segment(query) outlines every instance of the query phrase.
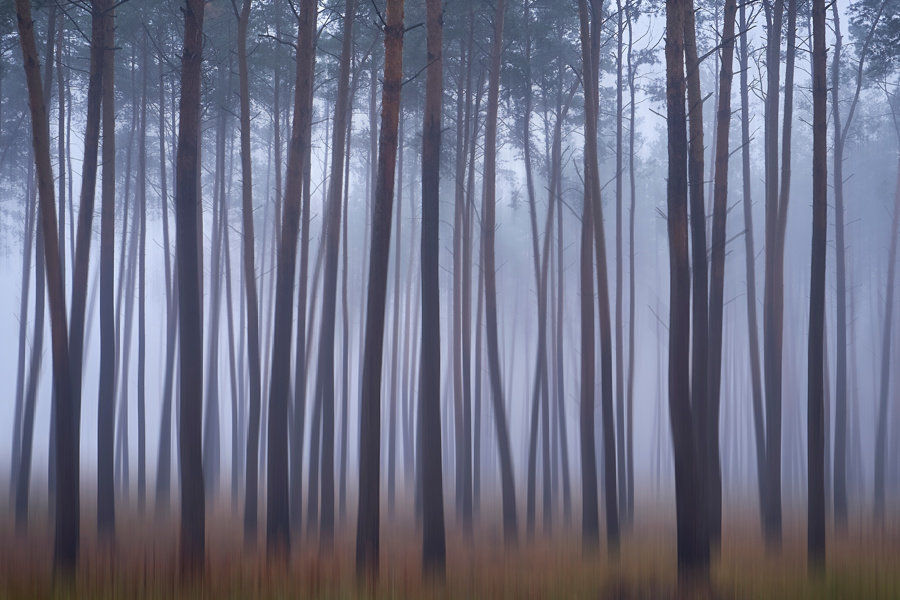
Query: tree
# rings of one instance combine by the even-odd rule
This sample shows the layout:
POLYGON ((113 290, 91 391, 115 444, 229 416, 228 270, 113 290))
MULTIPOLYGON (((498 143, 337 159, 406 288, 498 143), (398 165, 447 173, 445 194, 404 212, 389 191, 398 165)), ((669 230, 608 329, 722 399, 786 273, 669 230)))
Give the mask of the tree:
POLYGON ((206 4, 201 0, 186 0, 184 11, 184 46, 181 69, 181 96, 179 104, 179 119, 175 197, 176 227, 176 251, 179 297, 180 390, 179 449, 181 481, 181 508, 180 565, 183 576, 192 577, 204 570, 205 522, 205 507, 201 444, 203 395, 202 368, 202 315, 200 280, 201 247, 198 242, 201 211, 199 183, 200 100, 204 9, 206 4))
POLYGON ((115 111, 113 43, 115 27, 113 12, 109 9, 103 20, 104 34, 102 68, 103 174, 101 194, 100 259, 100 320, 101 352, 100 385, 98 400, 98 471, 97 488, 98 534, 111 538, 114 532, 115 519, 114 453, 116 340, 114 314, 115 191, 115 111))
POLYGON ((325 232, 325 260, 323 282, 322 315, 319 340, 319 351, 316 384, 316 400, 322 402, 321 510, 320 543, 323 548, 330 548, 333 541, 334 515, 334 345, 337 276, 341 219, 345 142, 347 134, 346 125, 350 107, 350 67, 353 44, 353 25, 356 9, 356 0, 347 0, 342 24, 343 34, 332 140, 329 185, 324 222, 325 232))
POLYGON ((747 33, 749 26, 746 11, 746 3, 741 2, 740 7, 740 63, 741 134, 743 215, 744 223, 747 313, 749 352, 754 436, 756 456, 758 496, 761 522, 764 529, 768 507, 766 496, 767 474, 768 468, 766 438, 763 408, 763 387, 760 369, 759 332, 757 313, 756 276, 754 235, 752 214, 750 146, 749 86, 748 77, 750 52, 748 48, 747 33))
POLYGON ((77 561, 79 537, 79 467, 77 461, 78 427, 71 392, 70 366, 63 280, 61 270, 54 193, 54 179, 50 159, 49 123, 34 33, 34 24, 28 0, 16 0, 15 4, 18 29, 27 86, 32 130, 32 141, 38 186, 38 197, 46 266, 47 289, 50 309, 53 358, 54 392, 53 401, 57 418, 56 439, 57 490, 67 500, 56 507, 54 550, 54 566, 66 572, 73 572, 77 561))
POLYGON ((501 376, 497 322, 496 261, 495 257, 496 161, 497 128, 503 33, 506 0, 498 0, 493 19, 493 33, 490 56, 490 70, 484 146, 484 190, 482 216, 482 248, 485 273, 484 294, 489 371, 500 463, 504 537, 508 544, 516 544, 518 539, 515 490, 508 426, 506 418, 501 376))
POLYGON ((382 376, 384 325, 391 229, 398 137, 402 72, 403 26, 403 0, 391 0, 387 6, 387 21, 384 28, 385 40, 385 67, 382 91, 382 110, 378 152, 378 168, 373 201, 372 228, 365 324, 366 329, 360 407, 360 455, 356 561, 358 573, 377 574, 379 561, 380 501, 381 380, 382 376))
POLYGON ((427 14, 427 61, 426 90, 423 132, 422 176, 422 223, 421 242, 422 296, 420 425, 424 433, 422 465, 423 493, 423 568, 427 572, 442 576, 445 562, 445 546, 440 414, 440 301, 439 278, 439 186, 441 143, 441 117, 443 82, 442 33, 442 0, 428 0, 426 4, 427 14))
POLYGON ((599 527, 594 429, 594 345, 592 259, 593 233, 592 224, 594 172, 596 168, 596 144, 588 140, 596 140, 596 118, 594 97, 595 93, 593 59, 591 47, 587 0, 579 0, 579 6, 581 47, 582 51, 582 80, 584 84, 584 107, 586 130, 586 140, 584 148, 584 159, 585 181, 581 229, 580 272, 581 312, 581 380, 580 427, 582 478, 582 544, 586 552, 594 552, 599 542, 599 527))
POLYGON ((678 562, 679 573, 685 575, 702 575, 707 571, 709 556, 701 527, 701 497, 698 477, 690 394, 690 270, 688 258, 687 212, 688 196, 687 173, 687 139, 685 105, 684 48, 684 19, 686 4, 683 0, 666 0, 666 93, 668 148, 667 219, 670 265, 669 364, 668 370, 669 408, 673 444, 675 471, 678 562))
POLYGON ((767 90, 765 110, 765 245, 764 312, 763 318, 764 340, 764 369, 767 466, 766 500, 767 506, 764 518, 764 532, 767 545, 777 547, 781 544, 782 512, 781 501, 782 427, 782 347, 783 289, 777 286, 778 257, 777 246, 778 214, 778 125, 780 77, 780 51, 784 7, 783 0, 765 0, 763 4, 767 23, 766 56, 767 90))
POLYGON ((840 73, 843 47, 839 11, 836 6, 832 6, 835 36, 834 55, 832 62, 832 97, 834 124, 833 180, 834 186, 836 281, 837 306, 835 420, 834 499, 835 520, 839 530, 846 528, 847 512, 847 423, 848 419, 847 392, 847 305, 845 221, 843 188, 844 184, 843 164, 846 141, 856 110, 862 88, 866 57, 887 2, 882 0, 861 47, 856 72, 856 83, 854 95, 845 121, 842 121, 840 106, 840 73))
MULTIPOLYGON (((811 270, 809 336, 808 427, 809 478, 808 483, 808 555, 811 566, 824 568, 826 539, 824 435, 824 332, 827 219, 827 165, 826 102, 827 92, 825 34, 825 0, 813 0, 813 224, 811 270)), ((895 210, 894 225, 896 231, 897 218, 895 210)), ((894 234, 892 248, 897 241, 894 234)))
POLYGON ((710 541, 712 545, 719 546, 721 538, 722 486, 719 446, 720 394, 722 370, 723 322, 727 201, 728 183, 729 137, 731 121, 731 91, 733 75, 734 37, 735 16, 737 9, 736 0, 728 0, 724 7, 723 44, 719 96, 717 111, 715 170, 711 248, 711 265, 709 315, 709 359, 707 392, 708 396, 708 410, 703 417, 706 440, 705 470, 707 477, 706 494, 710 541))
POLYGON ((293 119, 288 158, 278 259, 275 299, 275 322, 273 335, 268 424, 267 519, 267 550, 270 556, 280 556, 286 559, 290 546, 290 524, 288 486, 287 406, 290 383, 289 373, 293 290, 303 173, 303 166, 310 151, 310 135, 312 108, 312 88, 314 75, 313 50, 318 4, 316 0, 306 0, 300 7, 298 23, 298 45, 293 119))
POLYGON ((256 281, 252 181, 252 159, 250 139, 250 120, 249 79, 247 59, 247 29, 253 0, 244 0, 239 13, 235 0, 232 3, 238 22, 238 51, 240 98, 240 144, 242 184, 243 272, 246 296, 247 341, 249 376, 249 432, 247 436, 244 531, 245 542, 255 542, 257 523, 259 427, 260 415, 260 371, 258 297, 256 281))

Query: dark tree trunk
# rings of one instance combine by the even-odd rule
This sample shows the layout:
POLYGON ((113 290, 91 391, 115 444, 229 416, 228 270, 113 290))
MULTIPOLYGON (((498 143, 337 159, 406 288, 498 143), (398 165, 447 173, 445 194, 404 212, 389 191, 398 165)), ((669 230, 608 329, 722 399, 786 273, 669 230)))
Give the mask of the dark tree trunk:
POLYGON ((635 82, 637 65, 633 57, 633 17, 629 11, 627 18, 629 37, 627 55, 628 81, 630 97, 629 107, 630 111, 629 122, 629 183, 630 187, 629 238, 629 329, 626 409, 627 413, 626 467, 627 505, 624 509, 629 524, 633 523, 634 511, 634 451, 633 439, 634 421, 635 323, 635 284, 636 280, 635 263, 635 237, 636 189, 635 158, 636 95, 635 82))
POLYGON ((765 109, 765 260, 764 297, 764 366, 766 434, 767 482, 765 487, 767 508, 764 512, 764 534, 768 547, 780 547, 782 524, 781 481, 782 449, 782 328, 783 289, 776 284, 778 254, 777 250, 778 206, 778 137, 781 35, 784 8, 782 0, 766 0, 763 5, 767 24, 766 55, 767 89, 765 109))
POLYGON ((616 463, 618 475, 618 487, 617 508, 627 517, 628 496, 626 464, 625 429, 624 345, 623 332, 623 267, 622 246, 623 176, 623 64, 624 50, 623 45, 624 25, 622 0, 616 0, 616 99, 615 112, 616 116, 615 135, 615 226, 616 230, 615 301, 615 383, 616 419, 616 463))
POLYGON ((138 463, 138 503, 140 512, 144 511, 146 499, 146 433, 145 410, 145 336, 146 322, 145 315, 146 309, 145 305, 146 269, 145 258, 146 250, 146 159, 147 97, 147 82, 149 66, 148 58, 147 37, 145 32, 143 39, 142 91, 141 96, 138 168, 138 208, 139 212, 138 273, 138 360, 137 387, 138 463))
MULTIPOLYGON (((827 101, 825 0, 814 0, 812 8, 814 24, 813 39, 813 214, 810 302, 808 390, 808 445, 809 467, 808 490, 808 558, 810 567, 823 570, 825 562, 826 533, 824 435, 824 344, 827 214, 827 101)), ((893 269, 890 268, 887 315, 889 315, 892 290, 893 269)), ((892 237, 892 252, 896 246, 897 212, 895 209, 892 237)), ((792 0, 789 21, 795 21, 796 5, 792 0)), ((889 341, 890 321, 888 317, 885 339, 889 341)), ((789 35, 793 37, 793 30, 789 25, 789 35)))
POLYGON ((862 87, 865 61, 871 40, 887 2, 882 2, 879 11, 873 20, 860 52, 860 57, 857 67, 855 92, 846 119, 842 124, 840 106, 840 71, 842 52, 842 38, 838 6, 832 6, 833 28, 835 33, 834 56, 832 64, 832 97, 834 124, 834 167, 833 172, 834 192, 837 313, 836 359, 834 478, 834 507, 836 527, 840 531, 846 530, 848 505, 847 496, 847 429, 848 417, 847 394, 847 312, 846 253, 843 186, 844 182, 843 169, 845 143, 853 118, 862 87))
POLYGON ((40 67, 34 35, 34 25, 30 3, 25 0, 15 0, 17 25, 23 57, 32 127, 32 140, 38 185, 39 219, 46 262, 46 281, 50 307, 54 385, 53 402, 58 421, 55 433, 56 439, 57 490, 68 500, 57 507, 55 521, 54 566, 70 575, 73 571, 77 561, 79 537, 79 494, 78 437, 79 426, 72 401, 64 287, 60 263, 53 183, 54 179, 50 159, 50 141, 46 99, 40 76, 40 67))
POLYGON ((890 254, 888 260, 887 292, 885 302, 883 334, 881 354, 881 367, 879 391, 878 418, 876 428, 874 486, 874 515, 877 522, 883 522, 885 509, 887 432, 888 422, 888 400, 890 379, 892 319, 895 276, 896 271, 898 236, 898 226, 900 226, 900 162, 898 162, 898 175, 891 235, 890 254))
POLYGON ((740 3, 740 65, 741 129, 743 204, 745 251, 749 353, 755 450, 760 517, 764 529, 768 507, 766 500, 767 470, 767 454, 763 402, 762 377, 760 371, 760 357, 758 335, 755 253, 752 212, 750 157, 750 140, 749 89, 748 75, 749 67, 749 51, 747 41, 748 22, 746 16, 746 3, 740 3))
POLYGON ((163 513, 168 511, 170 498, 171 474, 172 386, 176 348, 175 339, 177 320, 177 307, 174 278, 170 261, 170 244, 168 211, 169 207, 167 180, 165 134, 166 121, 165 116, 165 88, 163 74, 163 56, 158 56, 159 78, 159 128, 161 212, 163 236, 164 268, 166 288, 166 354, 162 396, 162 411, 159 441, 156 487, 156 510, 163 513))
MULTIPOLYGON (((100 134, 100 109, 104 54, 104 11, 110 9, 103 0, 97 0, 91 7, 91 61, 87 103, 87 122, 85 128, 85 141, 78 220, 78 235, 76 251, 73 255, 72 294, 72 320, 69 341, 69 352, 72 362, 72 398, 78 407, 81 403, 81 380, 84 337, 84 323, 92 227, 94 215, 94 200, 97 182, 97 151, 100 134)), ((64 132, 60 131, 60 165, 64 165, 62 143, 64 132)), ((64 222, 61 202, 60 207, 60 235, 64 222)), ((63 198, 63 180, 61 175, 60 184, 60 198, 63 198)), ((63 118, 63 104, 60 102, 60 124, 63 118)), ((63 94, 62 86, 60 81, 60 100, 63 94)), ((60 239, 61 252, 64 242, 60 239)))
POLYGON ((736 0, 727 0, 724 7, 723 43, 718 106, 717 111, 715 170, 713 193, 713 218, 711 242, 711 264, 709 310, 709 327, 708 410, 705 416, 706 452, 703 458, 707 477, 705 510, 708 517, 710 544, 718 550, 721 540, 722 487, 719 434, 720 408, 720 393, 722 374, 723 327, 726 230, 728 182, 729 140, 731 121, 731 93, 733 74, 734 36, 735 16, 737 11, 736 0))
MULTIPOLYGON (((599 516, 594 415, 594 369, 595 365, 594 350, 594 326, 592 262, 593 231, 592 226, 593 185, 594 181, 593 170, 596 166, 596 144, 592 144, 587 133, 584 149, 584 168, 585 172, 580 254, 581 338, 581 371, 580 430, 582 477, 582 543, 585 553, 595 553, 599 544, 599 516)), ((587 0, 579 0, 580 34, 582 57, 582 78, 586 82, 584 105, 586 128, 596 135, 593 93, 593 73, 587 0)))
POLYGON ((346 125, 349 111, 350 74, 354 19, 356 7, 355 0, 348 0, 345 7, 342 30, 343 35, 333 134, 331 164, 326 211, 323 224, 325 228, 325 260, 323 280, 322 316, 320 330, 316 385, 316 398, 322 402, 321 504, 320 527, 320 544, 323 549, 330 549, 333 542, 334 516, 334 344, 337 274, 340 234, 346 125))
POLYGON ((359 574, 377 575, 379 562, 381 401, 384 322, 390 243, 391 223, 397 150, 402 70, 403 0, 391 0, 387 8, 387 24, 385 28, 385 68, 382 95, 382 111, 379 138, 377 179, 375 187, 367 298, 366 331, 361 394, 360 420, 359 508, 357 526, 356 566, 359 574))
POLYGON ((301 5, 298 26, 298 49, 296 63, 296 79, 292 131, 289 149, 283 208, 283 215, 278 257, 275 320, 273 336, 268 422, 267 523, 267 548, 269 555, 286 559, 290 548, 290 522, 288 488, 288 454, 287 437, 288 397, 290 389, 290 349, 293 302, 292 297, 298 232, 301 208, 303 166, 310 149, 313 72, 313 44, 318 5, 316 1, 308 0, 301 5))
MULTIPOLYGON (((702 514, 709 517, 708 506, 711 495, 707 457, 713 452, 707 425, 711 422, 711 405, 707 391, 708 381, 708 277, 704 183, 703 101, 700 85, 700 64, 697 56, 696 33, 693 0, 686 0, 684 7, 684 45, 687 91, 689 133, 688 138, 689 206, 691 253, 692 297, 691 383, 690 388, 696 453, 694 467, 697 473, 700 498, 704 505, 702 514)), ((708 554, 709 519, 701 518, 695 525, 701 529, 699 535, 704 539, 701 551, 708 554)))
POLYGON ((665 44, 668 148, 667 218, 670 262, 669 369, 668 381, 670 422, 673 444, 675 475, 678 563, 679 574, 703 577, 707 571, 709 556, 700 524, 702 519, 700 490, 696 467, 697 463, 690 393, 690 270, 688 255, 688 231, 687 133, 686 128, 684 58, 685 0, 666 0, 667 35, 665 44))
POLYGON ((441 114, 443 85, 442 40, 442 0, 428 0, 426 4, 427 12, 427 61, 426 90, 423 131, 422 176, 422 221, 421 244, 422 300, 420 420, 424 432, 422 461, 423 487, 423 569, 428 573, 443 577, 445 562, 445 542, 442 469, 441 464, 440 391, 437 387, 441 369, 440 350, 439 229, 439 186, 441 143, 441 114))
POLYGON ((244 542, 255 546, 257 530, 258 500, 258 465, 260 410, 259 304, 256 277, 252 174, 252 159, 250 121, 249 82, 247 59, 247 32, 252 0, 244 0, 238 17, 238 53, 240 108, 240 127, 242 194, 242 261, 246 298, 246 325, 249 379, 249 428, 246 451, 245 503, 244 520, 244 542))
POLYGON ((205 508, 201 442, 203 397, 202 366, 202 314, 200 281, 201 269, 201 247, 198 240, 201 211, 199 181, 200 101, 204 5, 203 0, 185 0, 184 50, 182 60, 175 198, 176 206, 176 248, 178 283, 180 363, 179 446, 181 486, 180 568, 184 577, 191 577, 204 571, 205 521, 205 508))
POLYGON ((45 255, 40 213, 35 213, 36 190, 33 186, 34 168, 29 165, 29 189, 25 200, 32 206, 32 223, 37 219, 35 236, 29 235, 28 244, 34 244, 35 258, 35 313, 34 332, 26 386, 24 392, 20 457, 17 466, 15 490, 16 529, 24 533, 27 529, 34 433, 34 425, 37 397, 37 388, 43 353, 45 301, 46 290, 45 275, 45 255))
MULTIPOLYGON (((102 68, 103 177, 101 187, 100 266, 100 376, 98 402, 98 444, 97 511, 98 533, 102 539, 112 540, 115 528, 114 442, 115 410, 116 333, 114 319, 115 183, 115 146, 114 29, 115 25, 113 11, 106 11, 103 21, 104 34, 102 68)), ((108 2, 104 0, 104 5, 108 8, 108 2)))
POLYGON ((504 536, 507 543, 515 545, 518 539, 514 477, 508 427, 502 385, 498 337, 495 251, 494 244, 496 216, 496 145, 503 30, 506 0, 497 0, 493 23, 493 33, 490 60, 490 72, 484 148, 484 191, 482 215, 482 240, 485 277, 485 307, 489 369, 500 462, 504 536))
MULTIPOLYGON (((590 40, 591 54, 590 69, 584 74, 591 103, 591 116, 586 127, 586 146, 590 151, 585 176, 590 179, 595 259, 595 267, 597 282, 598 324, 600 339, 601 387, 602 459, 601 475, 604 479, 604 492, 608 547, 611 554, 617 554, 619 547, 619 532, 615 429, 613 399, 612 335, 611 331, 606 247, 602 211, 601 190, 599 176, 598 138, 596 125, 599 113, 598 66, 601 22, 600 5, 593 3, 590 40)), ((582 40, 582 53, 584 57, 586 49, 582 40)))
MULTIPOLYGON (((302 529, 302 486, 303 464, 303 440, 306 408, 308 361, 307 343, 313 337, 307 333, 307 286, 308 278, 311 200, 310 190, 311 152, 307 150, 303 156, 303 184, 300 220, 300 239, 297 323, 293 403, 293 420, 291 426, 291 456, 290 523, 298 537, 302 529)), ((310 73, 314 73, 315 63, 315 37, 307 50, 310 73)), ((313 88, 310 84, 309 95, 313 95, 313 88)))

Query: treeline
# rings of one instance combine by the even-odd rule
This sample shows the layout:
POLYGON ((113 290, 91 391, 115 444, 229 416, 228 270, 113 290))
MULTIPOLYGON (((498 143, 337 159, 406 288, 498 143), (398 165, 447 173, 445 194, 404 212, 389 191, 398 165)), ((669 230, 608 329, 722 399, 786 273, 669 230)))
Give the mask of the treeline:
MULTIPOLYGON (((582 548, 591 556, 600 548, 601 518, 610 557, 634 524, 640 481, 634 428, 654 426, 656 482, 669 455, 674 469, 679 572, 704 575, 720 549, 726 484, 751 463, 761 528, 768 549, 781 547, 786 484, 806 489, 810 564, 824 566, 827 515, 845 535, 853 499, 864 495, 859 371, 853 359, 853 277, 847 229, 867 208, 845 200, 849 148, 884 148, 890 134, 866 133, 859 120, 900 135, 900 1, 856 0, 847 9, 819 0, 699 1, 583 0, 568 4, 540 0, 386 3, 240 0, 15 2, 5 12, 0 35, 0 179, 18 198, 2 215, 23 230, 10 482, 18 531, 27 531, 43 355, 50 353, 49 498, 55 514, 54 565, 69 573, 79 564, 81 473, 95 459, 97 528, 102 543, 115 544, 117 508, 130 497, 135 463, 137 507, 161 517, 180 499, 180 565, 187 576, 204 571, 207 511, 220 500, 243 519, 244 541, 253 548, 263 514, 267 557, 282 561, 309 539, 331 552, 337 528, 356 525, 359 573, 378 573, 382 489, 391 520, 408 495, 422 534, 423 569, 444 573, 447 519, 453 515, 471 543, 484 505, 498 492, 505 544, 580 523, 582 548), (80 457, 86 396, 96 394, 96 457, 80 457), (651 272, 646 254, 663 222, 668 236, 668 272, 651 272), (658 390, 643 412, 637 396, 656 341, 658 390), (785 280, 795 255, 802 255, 809 288, 785 280), (504 233, 524 195, 523 234, 504 233), (533 296, 510 299, 512 280, 523 280, 533 296), (647 311, 654 315, 655 340, 637 327, 647 311), (661 291, 668 279, 668 307, 641 291, 661 291), (137 423, 137 460, 128 431, 137 423), (516 355, 519 330, 531 337, 516 355), (99 339, 99 360, 87 360, 99 339)), ((890 400, 900 176, 880 236, 890 246, 878 258, 878 361, 872 447, 872 517, 882 522, 900 483, 898 409, 890 400)))

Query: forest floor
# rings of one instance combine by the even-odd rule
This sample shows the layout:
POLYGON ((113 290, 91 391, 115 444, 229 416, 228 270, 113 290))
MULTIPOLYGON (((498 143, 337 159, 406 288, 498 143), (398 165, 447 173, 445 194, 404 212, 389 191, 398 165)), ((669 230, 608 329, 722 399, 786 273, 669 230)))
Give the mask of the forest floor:
MULTIPOLYGON (((497 519, 482 518, 473 542, 465 540, 452 512, 448 513, 447 570, 444 582, 423 580, 420 571, 420 534, 413 525, 403 526, 390 519, 383 508, 380 575, 377 583, 359 583, 354 575, 355 529, 352 524, 339 529, 332 549, 321 553, 315 535, 306 530, 293 541, 295 550, 289 563, 265 561, 263 521, 256 549, 248 549, 242 542, 242 520, 227 501, 211 510, 207 522, 207 565, 204 579, 187 585, 178 579, 176 557, 178 522, 170 516, 140 518, 138 511, 120 511, 115 549, 97 545, 93 506, 82 505, 82 536, 79 568, 74 581, 53 580, 51 565, 53 539, 46 507, 32 509, 28 536, 17 534, 7 504, 0 521, 0 599, 42 597, 69 598, 382 598, 430 597, 439 598, 659 598, 682 597, 735 598, 900 598, 900 527, 896 517, 885 526, 876 529, 869 518, 857 517, 839 538, 829 528, 828 567, 824 575, 808 576, 806 565, 805 517, 801 511, 786 514, 783 549, 778 553, 765 551, 755 510, 727 511, 720 558, 714 562, 709 582, 689 588, 678 586, 675 559, 675 528, 669 503, 638 506, 634 527, 625 529, 619 558, 610 558, 603 543, 595 556, 583 556, 576 518, 574 527, 558 526, 546 533, 538 522, 535 538, 529 542, 521 522, 519 545, 511 549, 503 544, 497 519)), ((412 507, 402 507, 397 514, 412 514, 412 507)))

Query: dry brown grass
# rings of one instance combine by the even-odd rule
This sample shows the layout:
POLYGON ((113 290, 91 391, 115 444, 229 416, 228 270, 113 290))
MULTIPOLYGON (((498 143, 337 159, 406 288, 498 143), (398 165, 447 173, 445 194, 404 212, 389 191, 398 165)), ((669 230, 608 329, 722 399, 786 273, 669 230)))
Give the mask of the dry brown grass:
MULTIPOLYGON (((0 597, 170 598, 175 597, 226 598, 394 598, 417 597, 454 598, 663 598, 685 596, 723 598, 900 598, 900 530, 894 525, 876 530, 864 519, 857 519, 843 537, 829 536, 828 570, 824 575, 810 577, 806 570, 805 531, 803 514, 787 514, 783 551, 776 553, 765 552, 754 511, 728 511, 721 556, 714 566, 709 584, 678 588, 674 553, 675 531, 669 506, 639 506, 636 527, 625 534, 619 559, 611 559, 603 548, 596 556, 583 557, 578 529, 558 527, 548 534, 540 528, 533 542, 522 539, 517 549, 505 549, 496 520, 486 514, 472 542, 466 540, 449 515, 447 576, 444 582, 424 581, 420 573, 420 537, 414 526, 382 519, 382 556, 379 582, 358 582, 355 576, 353 526, 340 529, 332 551, 320 553, 315 537, 304 531, 289 564, 266 561, 263 543, 250 550, 242 542, 242 522, 227 505, 213 508, 208 519, 206 574, 202 581, 186 584, 179 581, 176 567, 177 519, 140 517, 134 510, 120 514, 115 549, 97 545, 92 505, 83 507, 80 565, 75 581, 54 581, 51 568, 52 534, 45 508, 34 508, 28 537, 15 534, 10 510, 0 526, 0 597)), ((405 505, 397 514, 413 514, 405 505)))

